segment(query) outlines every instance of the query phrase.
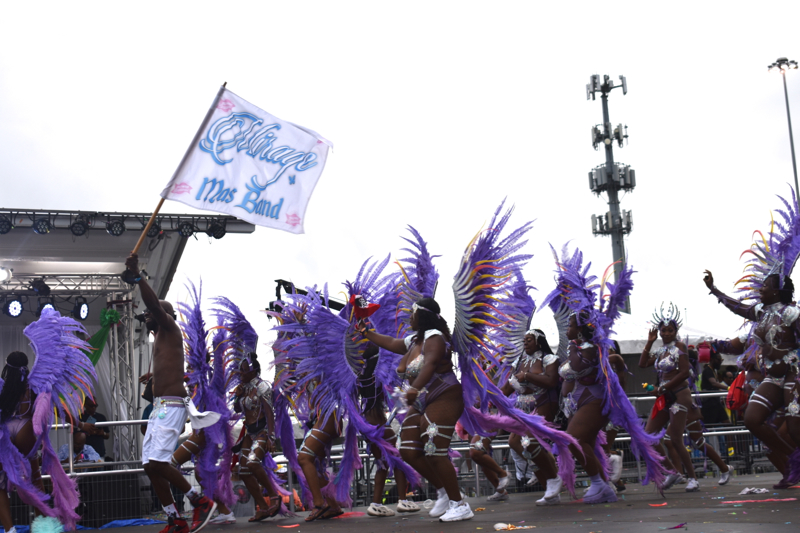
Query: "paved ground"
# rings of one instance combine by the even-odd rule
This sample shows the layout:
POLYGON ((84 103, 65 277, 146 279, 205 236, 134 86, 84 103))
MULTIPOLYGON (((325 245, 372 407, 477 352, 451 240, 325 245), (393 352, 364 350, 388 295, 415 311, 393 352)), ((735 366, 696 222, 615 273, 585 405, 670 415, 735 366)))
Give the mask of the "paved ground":
MULTIPOLYGON (((658 532, 686 523, 682 530, 705 533, 728 532, 768 532, 797 531, 800 527, 800 487, 778 491, 770 488, 780 478, 776 473, 736 477, 726 486, 721 487, 715 484, 716 479, 703 480, 700 493, 684 493, 682 484, 668 491, 666 500, 654 493, 652 488, 630 484, 617 503, 593 505, 572 502, 550 507, 534 507, 534 501, 540 494, 512 495, 507 502, 492 503, 473 498, 468 499, 472 508, 486 508, 469 521, 443 524, 427 516, 427 511, 384 518, 375 518, 364 515, 365 508, 357 508, 343 519, 304 523, 302 519, 308 513, 302 513, 297 517, 266 521, 260 524, 249 524, 242 517, 236 525, 207 527, 202 531, 211 533, 283 531, 303 532, 356 531, 360 533, 400 533, 492 531, 497 522, 513 523, 518 526, 535 526, 535 532, 543 533, 573 531, 584 533, 621 533, 658 532), (762 487, 770 489, 768 494, 738 496, 744 487, 762 487), (796 498, 792 501, 770 502, 761 500, 796 498), (743 500, 760 500, 756 503, 732 503, 743 500)), ((160 525, 114 529, 115 533, 154 533, 160 530, 160 525)))

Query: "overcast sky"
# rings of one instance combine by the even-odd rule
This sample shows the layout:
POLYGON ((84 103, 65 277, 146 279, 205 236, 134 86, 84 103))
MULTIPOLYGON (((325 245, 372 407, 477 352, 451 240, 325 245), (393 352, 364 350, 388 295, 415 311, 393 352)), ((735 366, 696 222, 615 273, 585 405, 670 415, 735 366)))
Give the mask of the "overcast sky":
MULTIPOLYGON (((622 198, 622 208, 633 211, 634 231, 626 240, 630 263, 636 268, 632 323, 645 325, 654 307, 671 300, 687 312, 687 325, 722 336, 732 335, 741 322, 714 301, 702 283, 702 269, 712 269, 719 287, 730 292, 743 267, 738 255, 749 246, 753 229, 766 229, 778 194, 789 194, 793 176, 781 76, 766 69, 780 55, 800 60, 800 46, 792 25, 800 13, 799 2, 611 2, 193 2, 17 2, 4 5, 4 27, 0 35, 0 207, 145 212, 153 209, 222 82, 239 95, 276 116, 318 131, 335 145, 308 209, 304 236, 259 227, 252 235, 230 235, 212 243, 204 235, 188 244, 169 298, 185 299, 184 281, 203 279, 206 296, 225 295, 239 304, 266 340, 270 324, 257 312, 274 299, 274 279, 285 278, 302 286, 328 283, 334 295, 367 257, 398 256, 406 225, 412 224, 427 238, 442 276, 437 300, 452 318, 451 280, 464 248, 505 196, 516 205, 513 225, 536 219, 526 250, 534 255, 525 272, 539 300, 553 288, 553 260, 548 247, 570 241, 584 250, 598 276, 612 260, 610 238, 592 236, 589 216, 606 212, 606 197, 595 197, 587 187, 587 172, 604 161, 604 152, 591 149, 590 126, 602 122, 601 101, 586 101, 585 86, 592 73, 627 76, 628 94, 615 90, 610 97, 611 122, 627 124, 631 142, 614 157, 636 169, 637 189, 622 198)), ((800 71, 788 75, 790 102, 800 123, 800 71)), ((165 212, 188 212, 184 204, 167 203, 165 212)))

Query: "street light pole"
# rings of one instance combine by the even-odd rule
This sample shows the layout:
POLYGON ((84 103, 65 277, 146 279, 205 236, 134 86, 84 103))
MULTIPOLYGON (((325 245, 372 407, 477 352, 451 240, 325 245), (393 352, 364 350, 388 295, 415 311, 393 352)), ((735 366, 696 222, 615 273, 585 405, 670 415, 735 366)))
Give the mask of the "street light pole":
POLYGON ((795 184, 795 193, 796 195, 800 194, 800 190, 798 187, 798 177, 796 163, 796 159, 794 147, 793 136, 787 86, 785 74, 786 70, 799 68, 797 62, 793 60, 789 60, 785 58, 780 58, 774 63, 768 67, 768 70, 779 69, 782 75, 788 124, 793 168, 795 184))

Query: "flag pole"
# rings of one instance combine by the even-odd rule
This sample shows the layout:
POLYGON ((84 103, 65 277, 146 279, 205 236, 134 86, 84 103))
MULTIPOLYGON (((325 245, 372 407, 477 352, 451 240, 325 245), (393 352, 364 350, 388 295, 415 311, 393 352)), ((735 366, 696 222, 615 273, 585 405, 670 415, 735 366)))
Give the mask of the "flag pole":
MULTIPOLYGON (((211 118, 226 87, 227 83, 225 81, 220 88, 208 111, 189 146, 183 156, 179 164, 170 181, 171 182, 179 173, 188 159, 211 118)), ((165 198, 162 197, 143 230, 131 254, 137 254, 144 241, 147 234, 154 222, 164 202, 165 198)), ((126 269, 120 276, 122 280, 132 285, 136 283, 138 277, 126 269)))

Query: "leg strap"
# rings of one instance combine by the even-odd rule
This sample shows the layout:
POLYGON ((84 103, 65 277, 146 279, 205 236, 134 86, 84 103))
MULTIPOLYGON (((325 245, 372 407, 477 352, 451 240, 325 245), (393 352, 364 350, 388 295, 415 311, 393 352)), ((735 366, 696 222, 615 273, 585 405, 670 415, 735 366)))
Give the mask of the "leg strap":
POLYGON ((426 429, 424 435, 428 437, 428 441, 424 446, 425 454, 429 456, 447 456, 449 451, 449 447, 441 448, 436 447, 434 440, 435 437, 441 437, 451 441, 454 435, 441 433, 440 429, 455 429, 455 425, 451 426, 438 425, 430 420, 425 413, 425 418, 429 425, 426 429))
POLYGON ((750 402, 761 405, 772 411, 774 408, 771 401, 759 394, 753 393, 752 398, 751 396, 750 402))

